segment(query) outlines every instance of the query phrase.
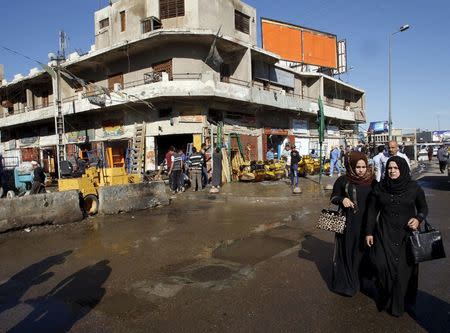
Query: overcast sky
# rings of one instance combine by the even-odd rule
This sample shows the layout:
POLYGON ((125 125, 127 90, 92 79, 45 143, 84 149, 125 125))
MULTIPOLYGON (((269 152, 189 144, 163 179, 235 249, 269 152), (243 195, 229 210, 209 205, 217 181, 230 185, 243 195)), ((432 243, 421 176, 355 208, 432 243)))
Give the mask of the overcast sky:
MULTIPOLYGON (((450 130, 450 29, 448 21, 450 0, 380 0, 372 1, 350 0, 316 0, 312 1, 294 0, 246 0, 245 2, 257 9, 258 19, 262 16, 332 33, 347 41, 348 65, 354 69, 341 76, 342 80, 365 90, 368 121, 382 121, 388 119, 388 36, 404 24, 411 24, 411 29, 392 37, 392 110, 394 127, 436 130, 450 130)), ((46 62, 48 53, 58 51, 58 30, 64 30, 69 37, 69 52, 78 51, 86 52, 94 42, 94 11, 107 5, 108 0, 42 0, 38 1, 20 0, 10 1, 0 0, 0 12, 2 16, 2 34, 0 46, 11 48, 39 61, 46 62)), ((34 62, 0 49, 0 64, 4 65, 7 79, 11 80, 16 73, 28 74, 31 67, 37 67, 34 62)), ((361 126, 366 129, 368 124, 361 126)))

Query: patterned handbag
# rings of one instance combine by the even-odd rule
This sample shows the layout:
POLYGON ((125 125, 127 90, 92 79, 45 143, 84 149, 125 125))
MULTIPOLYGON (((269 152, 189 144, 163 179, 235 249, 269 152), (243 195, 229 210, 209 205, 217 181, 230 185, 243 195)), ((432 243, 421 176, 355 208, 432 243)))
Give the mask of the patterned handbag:
POLYGON ((346 226, 346 217, 341 210, 334 211, 336 210, 323 209, 320 214, 316 227, 319 229, 325 230, 341 234, 343 234, 346 226))

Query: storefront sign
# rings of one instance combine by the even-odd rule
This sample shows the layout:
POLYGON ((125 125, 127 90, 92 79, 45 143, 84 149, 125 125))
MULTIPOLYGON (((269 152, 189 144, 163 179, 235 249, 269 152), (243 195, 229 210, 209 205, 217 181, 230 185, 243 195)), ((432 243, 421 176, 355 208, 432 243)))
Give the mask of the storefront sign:
POLYGON ((68 143, 81 143, 91 141, 95 139, 95 131, 92 129, 89 130, 77 131, 66 133, 68 143))
POLYGON ((296 134, 308 134, 308 121, 306 120, 297 119, 293 119, 293 133, 296 134))
POLYGON ((156 170, 156 164, 155 143, 155 138, 153 137, 146 137, 146 141, 145 143, 146 147, 145 162, 145 170, 156 170))
POLYGON ((204 119, 204 116, 202 115, 181 115, 179 118, 179 122, 182 123, 203 123, 204 119))
POLYGON ((289 131, 286 129, 281 129, 265 128, 264 133, 264 134, 269 135, 280 135, 285 136, 289 135, 289 131))

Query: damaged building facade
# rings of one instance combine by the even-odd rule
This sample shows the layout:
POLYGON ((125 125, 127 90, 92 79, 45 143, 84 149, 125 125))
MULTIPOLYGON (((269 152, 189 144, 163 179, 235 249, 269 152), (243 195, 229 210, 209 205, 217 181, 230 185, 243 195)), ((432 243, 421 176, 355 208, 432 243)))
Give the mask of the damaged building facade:
POLYGON ((0 150, 6 167, 16 165, 22 161, 39 160, 47 172, 56 174, 58 137, 56 133, 57 91, 59 87, 62 114, 64 118, 63 130, 64 158, 70 160, 87 153, 105 161, 106 166, 126 167, 139 128, 143 130, 144 149, 142 153, 145 170, 154 170, 162 161, 169 146, 185 149, 188 143, 198 146, 202 143, 229 142, 234 149, 237 144, 230 134, 239 134, 242 145, 248 147, 248 157, 255 160, 264 160, 267 148, 276 147, 287 141, 295 143, 302 154, 308 154, 311 149, 318 148, 318 127, 317 123, 318 99, 322 97, 328 129, 325 135, 324 148, 328 151, 333 144, 356 144, 354 130, 356 124, 365 122, 364 91, 322 73, 302 72, 280 65, 280 57, 257 46, 256 9, 238 0, 119 0, 96 12, 94 16, 95 32, 95 45, 84 55, 70 54, 60 64, 62 79, 57 81, 48 71, 33 68, 27 76, 16 75, 12 81, 3 80, 0 89, 0 121, 1 141, 0 150))

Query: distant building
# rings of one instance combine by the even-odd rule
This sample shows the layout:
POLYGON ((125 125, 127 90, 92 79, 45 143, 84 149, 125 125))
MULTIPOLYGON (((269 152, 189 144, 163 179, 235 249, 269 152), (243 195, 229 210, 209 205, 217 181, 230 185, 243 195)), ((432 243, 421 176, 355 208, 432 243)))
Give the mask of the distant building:
MULTIPOLYGON (((64 129, 65 158, 85 157, 87 153, 105 161, 108 166, 126 166, 139 126, 145 124, 145 170, 155 169, 163 160, 163 156, 170 145, 183 148, 189 143, 218 142, 218 132, 223 134, 223 141, 227 141, 229 133, 239 133, 243 146, 251 144, 251 159, 263 159, 269 146, 278 146, 287 140, 299 144, 302 154, 318 147, 317 113, 319 96, 323 99, 328 128, 326 136, 325 148, 355 139, 353 130, 356 124, 365 122, 365 92, 322 73, 301 72, 280 65, 280 56, 257 47, 256 9, 238 0, 163 0, 157 1, 139 0, 117 1, 94 13, 95 43, 86 55, 70 54, 62 64, 61 94, 64 129)), ((55 134, 56 80, 43 70, 33 69, 25 76, 18 75, 10 82, 3 81, 0 87, 0 124, 1 138, 0 151, 11 166, 23 161, 40 160, 47 172, 56 172, 56 154, 57 138, 55 134)))

